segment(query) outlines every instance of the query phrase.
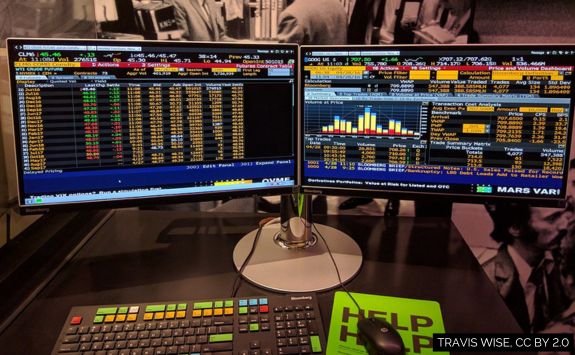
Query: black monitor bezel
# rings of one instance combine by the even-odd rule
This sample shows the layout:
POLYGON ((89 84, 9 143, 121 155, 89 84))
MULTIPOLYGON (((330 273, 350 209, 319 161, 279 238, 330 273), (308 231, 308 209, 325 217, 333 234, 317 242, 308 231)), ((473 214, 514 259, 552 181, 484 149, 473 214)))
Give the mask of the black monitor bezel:
POLYGON ((566 50, 575 51, 575 44, 452 44, 438 45, 434 44, 412 45, 352 45, 348 46, 334 45, 330 46, 304 45, 300 46, 300 99, 299 113, 300 117, 299 132, 300 160, 298 165, 299 169, 298 179, 301 193, 334 196, 349 196, 413 200, 426 200, 431 201, 436 200, 466 203, 493 203, 514 202, 543 207, 565 207, 566 189, 568 181, 568 174, 571 155, 571 148, 574 120, 575 89, 571 93, 570 101, 571 109, 571 117, 569 121, 567 141, 567 154, 564 164, 565 171, 562 188, 563 196, 552 198, 539 198, 516 196, 493 196, 449 193, 428 191, 424 192, 393 190, 375 190, 309 185, 304 184, 303 174, 305 161, 304 156, 304 111, 305 101, 303 97, 305 88, 304 75, 304 59, 306 51, 321 51, 386 50, 390 51, 397 50, 433 50, 438 52, 460 50, 545 50, 566 50))
POLYGON ((38 214, 56 211, 64 211, 77 210, 81 208, 119 208, 146 205, 223 200, 242 197, 263 196, 292 193, 298 185, 298 140, 297 136, 299 131, 299 74, 299 48, 297 44, 218 42, 161 41, 145 40, 146 41, 93 39, 8 38, 6 42, 8 56, 7 65, 9 77, 12 113, 14 129, 15 156, 17 175, 18 205, 20 214, 38 214), (294 186, 271 187, 224 191, 182 194, 178 195, 125 198, 113 200, 82 201, 40 205, 26 205, 24 201, 21 138, 19 127, 18 105, 16 101, 16 94, 15 75, 10 59, 15 50, 13 46, 19 44, 56 44, 109 45, 117 46, 126 45, 138 45, 142 46, 147 44, 172 47, 219 48, 225 47, 244 48, 251 49, 255 48, 279 50, 294 50, 294 98, 294 106, 292 143, 294 164, 293 172, 294 186))

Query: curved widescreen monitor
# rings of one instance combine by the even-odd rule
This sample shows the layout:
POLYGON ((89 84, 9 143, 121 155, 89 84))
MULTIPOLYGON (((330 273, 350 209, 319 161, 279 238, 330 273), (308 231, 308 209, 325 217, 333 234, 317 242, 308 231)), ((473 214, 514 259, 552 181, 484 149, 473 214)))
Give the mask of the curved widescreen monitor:
POLYGON ((24 212, 44 212, 50 208, 91 203, 115 205, 142 203, 146 200, 174 202, 256 194, 272 194, 292 191, 296 177, 297 71, 297 45, 125 41, 9 39, 7 43, 15 130, 20 205, 24 212))
POLYGON ((301 66, 301 94, 302 138, 301 181, 303 192, 350 195, 447 198, 460 201, 481 202, 500 199, 516 199, 542 205, 559 205, 565 197, 566 183, 572 127, 573 73, 575 62, 575 45, 555 45, 491 46, 477 45, 473 46, 381 46, 335 47, 304 46, 300 48, 301 66))

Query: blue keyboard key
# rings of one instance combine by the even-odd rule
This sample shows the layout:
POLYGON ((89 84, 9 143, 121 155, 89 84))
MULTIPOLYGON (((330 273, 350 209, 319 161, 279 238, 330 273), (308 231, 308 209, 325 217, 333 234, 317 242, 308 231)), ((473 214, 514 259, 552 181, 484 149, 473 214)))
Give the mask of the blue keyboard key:
POLYGON ((252 306, 257 306, 258 304, 258 300, 256 299, 250 299, 249 301, 249 305, 252 306))
POLYGON ((240 299, 242 300, 239 300, 239 305, 240 307, 244 307, 248 305, 248 301, 244 299, 240 299))
POLYGON ((262 305, 268 305, 268 299, 266 298, 260 298, 259 300, 259 304, 262 305))

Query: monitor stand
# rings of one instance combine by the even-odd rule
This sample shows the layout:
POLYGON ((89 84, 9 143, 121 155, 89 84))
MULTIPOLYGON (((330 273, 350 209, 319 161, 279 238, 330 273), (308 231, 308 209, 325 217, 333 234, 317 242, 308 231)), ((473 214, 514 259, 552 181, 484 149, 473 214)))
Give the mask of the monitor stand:
MULTIPOLYGON (((338 267, 342 284, 353 278, 358 273, 362 263, 362 256, 360 248, 354 240, 346 234, 334 228, 324 225, 316 224, 312 227, 311 218, 311 195, 300 195, 295 197, 291 195, 283 195, 281 199, 281 212, 280 223, 271 224, 263 227, 255 249, 242 274, 245 279, 259 286, 276 291, 287 292, 310 292, 331 289, 340 285, 336 270, 325 243, 317 233, 317 229, 324 238, 338 267)), ((234 249, 233 256, 235 267, 239 270, 249 254, 258 230, 249 233, 240 240, 234 249)))

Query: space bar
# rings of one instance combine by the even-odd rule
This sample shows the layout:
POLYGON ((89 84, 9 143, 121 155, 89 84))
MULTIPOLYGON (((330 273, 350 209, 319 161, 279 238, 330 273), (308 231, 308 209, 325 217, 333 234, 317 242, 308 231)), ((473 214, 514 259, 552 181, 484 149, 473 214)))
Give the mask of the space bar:
POLYGON ((233 342, 221 342, 223 343, 218 343, 204 344, 202 347, 202 353, 207 352, 214 352, 229 351, 233 350, 233 342))

